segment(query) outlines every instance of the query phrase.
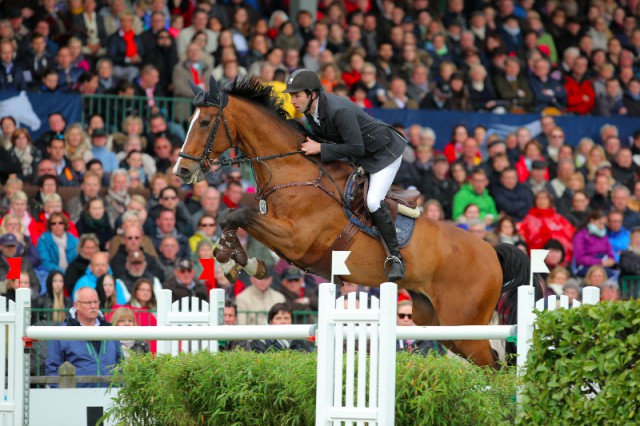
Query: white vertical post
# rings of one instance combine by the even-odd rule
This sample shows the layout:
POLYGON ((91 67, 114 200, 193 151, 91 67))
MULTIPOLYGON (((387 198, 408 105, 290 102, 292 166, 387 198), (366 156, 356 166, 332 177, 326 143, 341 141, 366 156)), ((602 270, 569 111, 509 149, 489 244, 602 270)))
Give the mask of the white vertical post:
POLYGON ((583 290, 582 299, 582 303, 586 305, 594 305, 600 302, 600 289, 594 286, 586 286, 583 290))
MULTIPOLYGON (((209 326, 215 326, 224 325, 225 290, 221 289, 211 289, 209 295, 209 326)), ((218 352, 219 348, 219 344, 218 340, 210 340, 209 350, 212 352, 218 352)))
MULTIPOLYGON (((172 308, 172 291, 167 289, 161 289, 157 295, 157 326, 168 326, 168 318, 172 308)), ((157 354, 167 354, 171 353, 171 349, 172 341, 163 340, 161 341, 157 341, 157 354)))
POLYGON ((316 334, 317 360, 317 380, 316 403, 316 426, 324 426, 329 425, 329 409, 333 404, 333 397, 334 377, 333 370, 334 360, 335 328, 331 316, 331 312, 335 309, 336 291, 336 286, 331 283, 324 283, 319 286, 318 328, 316 334))
POLYGON ((379 348, 380 352, 379 363, 378 402, 379 411, 378 420, 378 424, 382 426, 391 425, 395 424, 395 396, 396 374, 396 336, 397 292, 397 285, 393 283, 387 282, 380 285, 380 333, 379 348))
POLYGON ((535 304, 535 288, 531 286, 520 286, 518 289, 517 338, 517 363, 519 374, 524 374, 524 370, 529 349, 533 338, 534 324, 535 317, 533 313, 535 304))
POLYGON ((13 369, 14 403, 14 425, 29 425, 29 419, 27 411, 30 374, 28 372, 29 368, 30 358, 25 355, 25 350, 23 338, 25 336, 26 328, 30 323, 31 294, 31 290, 27 288, 21 288, 16 290, 16 317, 14 338, 15 340, 15 353, 13 369))

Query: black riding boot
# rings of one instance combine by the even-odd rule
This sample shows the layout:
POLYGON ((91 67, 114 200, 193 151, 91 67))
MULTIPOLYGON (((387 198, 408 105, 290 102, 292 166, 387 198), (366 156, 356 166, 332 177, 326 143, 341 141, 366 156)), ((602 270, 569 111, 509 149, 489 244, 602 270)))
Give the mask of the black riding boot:
POLYGON ((398 245, 395 225, 386 204, 383 200, 379 209, 371 213, 374 222, 377 228, 385 242, 391 255, 385 259, 384 269, 389 281, 394 282, 403 278, 405 274, 405 268, 398 245))

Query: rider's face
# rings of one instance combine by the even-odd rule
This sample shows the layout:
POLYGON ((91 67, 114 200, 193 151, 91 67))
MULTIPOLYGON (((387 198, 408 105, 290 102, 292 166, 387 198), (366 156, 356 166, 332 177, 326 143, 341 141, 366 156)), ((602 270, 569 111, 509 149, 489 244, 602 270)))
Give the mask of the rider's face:
POLYGON ((311 101, 311 99, 309 95, 303 91, 291 93, 291 102, 297 112, 301 113, 305 110, 311 101))

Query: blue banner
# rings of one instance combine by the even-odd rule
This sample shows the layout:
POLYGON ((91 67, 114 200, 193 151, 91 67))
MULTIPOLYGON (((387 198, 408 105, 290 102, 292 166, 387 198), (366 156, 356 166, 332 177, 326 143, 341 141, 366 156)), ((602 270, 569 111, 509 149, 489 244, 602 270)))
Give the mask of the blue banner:
POLYGON ((37 139, 39 135, 49 130, 48 119, 49 114, 56 112, 61 113, 66 120, 67 124, 81 122, 82 116, 82 97, 78 94, 45 94, 26 92, 6 92, 0 92, 0 118, 11 116, 15 119, 19 127, 26 127, 30 132, 32 139, 37 139))
MULTIPOLYGON (((462 112, 421 110, 370 109, 366 111, 373 116, 389 124, 402 123, 406 128, 415 123, 433 129, 436 134, 436 148, 442 149, 450 139, 452 131, 455 125, 462 124, 471 132, 475 126, 482 125, 488 129, 488 134, 497 133, 502 136, 514 132, 520 127, 526 127, 530 129, 534 138, 540 133, 540 115, 524 114, 523 115, 462 112)), ((564 130, 566 137, 566 143, 576 146, 582 137, 592 138, 596 143, 600 143, 600 130, 603 125, 608 124, 617 126, 621 140, 630 143, 634 132, 640 129, 640 118, 624 117, 569 116, 554 117, 556 124, 564 130)))

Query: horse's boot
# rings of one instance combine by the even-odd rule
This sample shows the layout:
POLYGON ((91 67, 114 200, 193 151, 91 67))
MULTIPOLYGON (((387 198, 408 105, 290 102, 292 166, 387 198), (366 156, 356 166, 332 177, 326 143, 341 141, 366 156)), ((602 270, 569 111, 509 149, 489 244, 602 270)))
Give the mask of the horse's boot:
POLYGON ((396 229, 386 203, 381 200, 380 208, 371 214, 372 218, 386 245, 390 255, 385 259, 384 268, 386 274, 389 281, 395 282, 403 278, 405 274, 405 268, 398 245, 396 229))

